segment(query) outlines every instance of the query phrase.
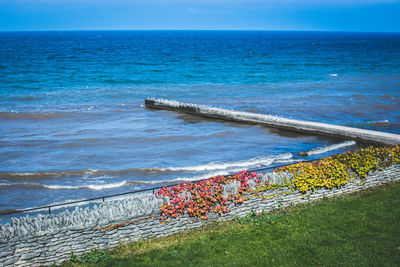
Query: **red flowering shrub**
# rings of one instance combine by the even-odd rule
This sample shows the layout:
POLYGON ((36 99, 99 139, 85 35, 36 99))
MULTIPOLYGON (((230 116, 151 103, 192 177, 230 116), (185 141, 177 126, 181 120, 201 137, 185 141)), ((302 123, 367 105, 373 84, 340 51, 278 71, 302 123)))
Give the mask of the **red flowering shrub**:
POLYGON ((257 183, 261 183, 258 176, 255 172, 241 171, 243 172, 228 176, 217 176, 204 180, 193 183, 189 182, 184 183, 168 188, 165 186, 158 191, 156 195, 170 198, 170 203, 165 203, 161 208, 161 220, 163 221, 169 218, 175 218, 183 214, 187 214, 192 217, 199 217, 204 220, 208 218, 208 215, 211 210, 219 214, 230 212, 227 206, 228 201, 234 201, 235 204, 239 204, 243 202, 242 194, 249 189, 248 180, 253 178, 257 183), (223 198, 224 185, 232 181, 237 181, 241 183, 235 195, 229 193, 228 198, 223 198))

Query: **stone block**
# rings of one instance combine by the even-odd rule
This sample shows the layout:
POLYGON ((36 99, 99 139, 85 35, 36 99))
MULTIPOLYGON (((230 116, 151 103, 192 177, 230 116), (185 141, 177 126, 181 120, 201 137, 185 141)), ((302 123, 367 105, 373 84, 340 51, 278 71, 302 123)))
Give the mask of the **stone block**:
POLYGON ((40 252, 33 251, 31 252, 27 252, 23 253, 19 259, 20 260, 29 260, 39 256, 40 254, 40 252))

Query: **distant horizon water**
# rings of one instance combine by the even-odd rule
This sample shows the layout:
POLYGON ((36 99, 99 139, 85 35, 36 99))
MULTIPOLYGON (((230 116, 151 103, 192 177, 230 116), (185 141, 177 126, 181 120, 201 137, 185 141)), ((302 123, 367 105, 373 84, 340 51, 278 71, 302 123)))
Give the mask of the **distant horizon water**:
POLYGON ((290 132, 239 123, 215 121, 167 111, 155 111, 144 108, 144 99, 151 97, 168 99, 205 105, 376 130, 400 134, 400 33, 367 33, 304 31, 253 31, 125 30, 119 31, 54 31, 0 32, 0 209, 24 208, 125 192, 152 186, 198 179, 255 168, 299 161, 301 151, 306 160, 329 155, 358 147, 353 141, 290 132))
POLYGON ((313 33, 317 32, 324 33, 344 33, 377 34, 381 33, 386 34, 400 34, 400 31, 365 31, 343 30, 322 30, 314 29, 316 30, 308 29, 246 29, 62 29, 58 30, 42 29, 42 30, 39 29, 35 30, 0 30, 0 33, 24 33, 46 32, 50 33, 59 32, 147 32, 155 31, 166 32, 185 32, 183 31, 192 32, 241 32, 298 32, 302 32, 306 33, 309 32, 313 33))

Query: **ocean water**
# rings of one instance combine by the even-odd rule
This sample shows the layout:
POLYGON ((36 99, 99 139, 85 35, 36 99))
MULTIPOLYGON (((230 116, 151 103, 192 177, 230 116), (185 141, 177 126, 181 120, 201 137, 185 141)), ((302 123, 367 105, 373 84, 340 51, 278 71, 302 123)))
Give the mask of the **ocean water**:
POLYGON ((148 110, 144 106, 144 100, 149 97, 169 99, 199 104, 370 129, 400 134, 400 34, 382 33, 289 32, 243 31, 83 31, 79 32, 0 32, 0 209, 23 208, 101 196, 239 171, 244 169, 265 167, 325 156, 356 148, 354 141, 281 131, 258 126, 209 120, 167 111, 148 110), (307 157, 301 158, 298 153, 308 151, 307 157))

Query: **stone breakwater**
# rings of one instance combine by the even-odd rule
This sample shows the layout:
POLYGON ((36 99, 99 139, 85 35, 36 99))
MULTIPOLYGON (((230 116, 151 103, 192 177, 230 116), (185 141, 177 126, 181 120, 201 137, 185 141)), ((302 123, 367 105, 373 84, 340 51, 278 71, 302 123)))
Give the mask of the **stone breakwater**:
MULTIPOLYGON (((72 212, 67 211, 59 214, 33 217, 15 218, 8 224, 1 226, 0 231, 0 266, 30 266, 49 265, 67 260, 72 251, 78 255, 89 251, 93 248, 106 249, 117 246, 119 242, 133 242, 150 238, 167 236, 177 232, 199 227, 212 222, 229 220, 237 216, 244 216, 250 212, 270 211, 275 208, 316 200, 323 198, 352 192, 386 183, 400 180, 400 164, 396 164, 381 171, 371 172, 363 183, 355 181, 337 189, 319 189, 307 195, 303 195, 285 188, 264 191, 259 193, 257 197, 251 195, 243 204, 235 206, 232 202, 228 205, 232 212, 219 215, 211 212, 208 220, 202 220, 185 215, 166 224, 161 224, 159 220, 160 208, 164 201, 169 202, 168 198, 160 199, 151 194, 133 198, 129 198, 119 201, 107 202, 92 208, 76 209, 72 212), (113 224, 120 227, 113 228, 113 224)), ((293 178, 289 175, 285 174, 267 173, 261 175, 262 183, 280 184, 293 178)), ((232 182, 224 185, 224 194, 235 193, 239 186, 239 182, 232 182)), ((256 183, 249 181, 249 187, 255 187, 256 183)))
POLYGON ((317 122, 291 119, 276 116, 233 110, 231 110, 207 106, 162 99, 148 99, 144 101, 147 108, 170 110, 208 118, 246 123, 263 125, 280 129, 315 134, 333 136, 342 138, 359 140, 363 142, 394 145, 395 144, 400 144, 400 135, 370 130, 363 129, 317 122))

